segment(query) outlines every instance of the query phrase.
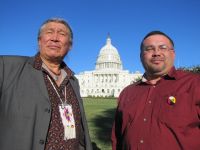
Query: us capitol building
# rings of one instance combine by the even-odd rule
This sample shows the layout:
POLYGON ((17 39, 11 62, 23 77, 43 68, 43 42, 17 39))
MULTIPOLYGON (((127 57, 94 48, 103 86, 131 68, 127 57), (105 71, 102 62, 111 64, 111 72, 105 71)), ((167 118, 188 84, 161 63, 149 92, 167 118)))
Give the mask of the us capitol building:
POLYGON ((108 35, 105 46, 101 48, 98 56, 96 62, 95 70, 91 71, 85 71, 75 75, 78 78, 80 86, 80 92, 82 97, 90 97, 88 96, 95 97, 118 97, 121 91, 128 85, 136 81, 137 81, 137 79, 141 78, 142 74, 139 72, 131 73, 130 74, 128 70, 123 70, 122 62, 120 58, 120 56, 117 49, 113 46, 111 42, 111 39, 108 35))

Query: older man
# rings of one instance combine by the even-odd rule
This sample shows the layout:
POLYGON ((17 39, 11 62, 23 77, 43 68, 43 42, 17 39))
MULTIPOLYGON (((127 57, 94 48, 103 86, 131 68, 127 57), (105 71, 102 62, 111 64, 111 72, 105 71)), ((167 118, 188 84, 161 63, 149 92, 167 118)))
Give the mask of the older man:
POLYGON ((35 57, 7 56, 1 56, 0 59, 0 149, 3 150, 90 150, 92 149, 82 101, 79 92, 79 87, 78 82, 73 73, 63 61, 64 58, 72 46, 73 34, 71 29, 67 22, 62 19, 54 18, 44 22, 41 27, 38 34, 38 39, 39 51, 35 57))

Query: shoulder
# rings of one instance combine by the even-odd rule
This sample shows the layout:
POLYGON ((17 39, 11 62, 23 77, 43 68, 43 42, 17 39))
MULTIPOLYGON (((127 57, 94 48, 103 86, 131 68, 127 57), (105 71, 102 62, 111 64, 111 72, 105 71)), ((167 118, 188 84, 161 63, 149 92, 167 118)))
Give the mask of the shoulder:
POLYGON ((187 80, 187 82, 191 81, 192 82, 200 81, 200 74, 191 72, 189 71, 180 70, 176 70, 176 78, 179 80, 183 80, 181 79, 187 80))
POLYGON ((118 98, 118 101, 120 105, 125 105, 128 101, 129 100, 131 99, 137 94, 138 88, 141 84, 141 81, 138 81, 138 82, 131 84, 124 88, 120 94, 118 98))
POLYGON ((21 56, 7 55, 1 55, 0 58, 1 62, 4 62, 4 64, 11 64, 16 65, 16 62, 18 64, 19 63, 23 63, 27 61, 30 57, 26 56, 21 56))
POLYGON ((31 60, 30 58, 32 57, 24 56, 0 56, 0 71, 8 74, 16 74, 18 71, 18 73, 22 71, 25 67, 30 61, 31 60), (19 71, 20 69, 21 71, 19 71))
POLYGON ((71 81, 77 84, 79 83, 79 82, 75 75, 71 75, 70 78, 71 81))
POLYGON ((77 78, 76 78, 74 74, 72 74, 69 78, 69 80, 73 88, 77 89, 81 88, 79 86, 79 82, 77 78))
POLYGON ((129 85, 123 89, 120 95, 123 95, 125 93, 132 93, 132 91, 136 89, 141 83, 143 81, 140 80, 136 82, 129 85))

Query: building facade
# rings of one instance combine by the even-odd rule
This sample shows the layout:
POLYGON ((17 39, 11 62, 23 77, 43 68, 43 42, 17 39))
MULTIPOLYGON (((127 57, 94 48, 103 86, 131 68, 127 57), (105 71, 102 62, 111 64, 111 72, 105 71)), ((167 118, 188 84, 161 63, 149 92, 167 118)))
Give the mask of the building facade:
POLYGON ((120 58, 120 56, 117 49, 112 45, 110 36, 108 37, 106 41, 106 45, 101 48, 98 56, 96 62, 95 70, 91 71, 85 71, 78 74, 75 76, 78 78, 80 86, 80 92, 82 97, 90 97, 88 96, 95 97, 118 97, 120 93, 125 87, 141 78, 142 74, 139 72, 131 73, 130 74, 128 70, 123 70, 122 62, 120 58))

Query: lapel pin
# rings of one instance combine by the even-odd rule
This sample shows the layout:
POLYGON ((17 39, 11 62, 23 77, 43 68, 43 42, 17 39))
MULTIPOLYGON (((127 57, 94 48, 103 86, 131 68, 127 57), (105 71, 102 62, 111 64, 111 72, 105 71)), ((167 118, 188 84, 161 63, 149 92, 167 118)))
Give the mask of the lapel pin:
POLYGON ((170 105, 174 105, 176 102, 176 98, 173 96, 169 96, 168 100, 167 101, 168 104, 170 105))

